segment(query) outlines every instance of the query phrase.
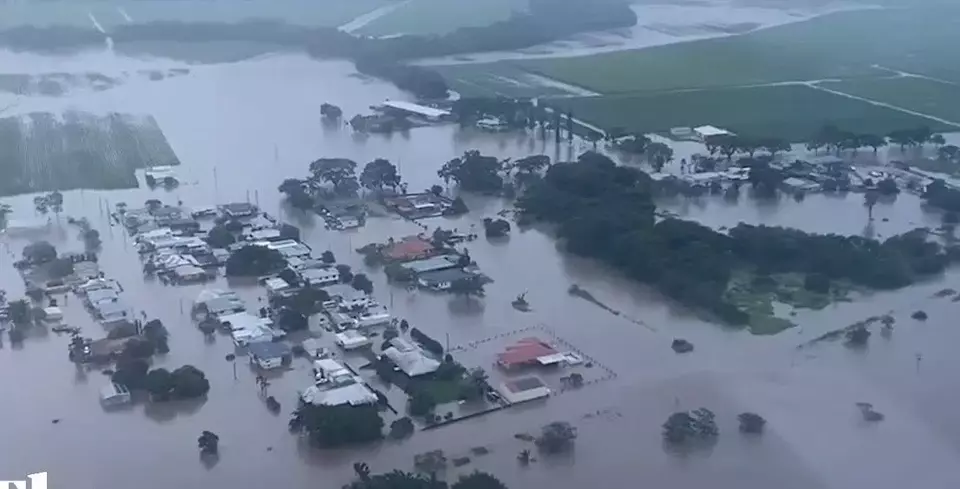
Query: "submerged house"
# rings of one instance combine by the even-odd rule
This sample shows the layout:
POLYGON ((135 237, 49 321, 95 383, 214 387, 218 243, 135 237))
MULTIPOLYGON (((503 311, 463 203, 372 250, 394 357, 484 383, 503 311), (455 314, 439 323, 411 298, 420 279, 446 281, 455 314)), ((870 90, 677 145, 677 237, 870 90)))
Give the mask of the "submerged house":
POLYGON ((449 290, 456 281, 475 277, 475 275, 458 268, 429 272, 420 274, 417 279, 417 283, 422 287, 442 291, 449 290))
POLYGON ((290 362, 291 358, 291 350, 286 344, 277 342, 257 342, 249 345, 248 350, 251 363, 263 369, 270 369, 279 368, 290 362))
POLYGON ((229 219, 240 219, 255 216, 258 212, 258 208, 253 204, 246 202, 242 202, 238 203, 232 203, 223 205, 219 207, 223 216, 229 219))
POLYGON ((390 347, 383 351, 383 355, 390 359, 395 365, 409 377, 415 377, 428 374, 436 371, 440 366, 440 362, 426 354, 421 348, 402 338, 397 337, 390 340, 390 347))

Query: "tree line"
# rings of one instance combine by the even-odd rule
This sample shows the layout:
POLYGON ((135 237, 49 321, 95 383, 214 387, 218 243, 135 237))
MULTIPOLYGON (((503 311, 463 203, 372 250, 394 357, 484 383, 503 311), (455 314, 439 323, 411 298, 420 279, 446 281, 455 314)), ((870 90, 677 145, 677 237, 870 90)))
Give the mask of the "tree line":
MULTIPOLYGON (((347 58, 353 60, 359 72, 386 79, 422 98, 446 98, 448 93, 446 81, 436 72, 425 68, 403 64, 404 60, 498 50, 515 50, 560 39, 581 32, 634 26, 638 19, 627 3, 620 0, 607 0, 592 2, 573 2, 566 0, 532 0, 527 11, 516 13, 509 19, 480 27, 465 27, 443 35, 406 35, 385 39, 355 37, 334 27, 301 27, 275 21, 253 20, 235 23, 187 22, 163 21, 113 26, 109 34, 115 43, 142 41, 208 42, 213 41, 251 41, 307 50, 312 56, 320 58, 347 58)), ((47 50, 102 45, 104 34, 93 30, 68 27, 46 27, 20 26, 0 31, 0 44, 19 50, 47 50)))
MULTIPOLYGON (((525 220, 538 220, 557 224, 559 236, 571 253, 598 259, 621 270, 632 278, 653 285, 666 295, 680 302, 712 313, 728 323, 746 325, 750 315, 727 300, 725 294, 733 272, 745 269, 761 275, 794 272, 834 281, 843 279, 875 289, 890 289, 906 286, 923 277, 942 272, 957 252, 927 240, 925 230, 916 230, 881 241, 856 236, 820 235, 787 228, 740 224, 724 234, 695 222, 672 218, 656 220, 653 199, 654 185, 648 175, 634 168, 622 167, 600 154, 587 152, 575 163, 556 163, 548 169, 544 178, 532 184, 516 203, 525 220)), ((764 185, 765 180, 757 178, 751 184, 764 185)))

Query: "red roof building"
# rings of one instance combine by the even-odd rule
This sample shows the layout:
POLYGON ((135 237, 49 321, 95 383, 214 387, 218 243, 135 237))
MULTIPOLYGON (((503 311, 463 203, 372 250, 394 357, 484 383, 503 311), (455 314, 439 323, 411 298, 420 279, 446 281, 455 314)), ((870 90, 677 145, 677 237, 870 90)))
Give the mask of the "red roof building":
POLYGON ((433 243, 416 236, 410 236, 395 242, 387 248, 383 250, 382 254, 389 259, 399 261, 408 261, 430 257, 435 253, 433 243))
POLYGON ((554 355, 558 353, 553 347, 537 338, 533 337, 528 337, 520 340, 512 345, 507 346, 504 352, 498 354, 498 364, 505 368, 511 368, 538 363, 538 359, 545 356, 554 355))

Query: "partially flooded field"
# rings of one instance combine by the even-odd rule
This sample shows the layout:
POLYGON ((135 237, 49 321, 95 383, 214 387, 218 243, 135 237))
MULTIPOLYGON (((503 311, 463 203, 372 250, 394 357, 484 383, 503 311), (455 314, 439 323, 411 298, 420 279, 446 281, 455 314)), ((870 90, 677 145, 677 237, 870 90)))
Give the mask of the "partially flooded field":
POLYGON ((106 189, 136 187, 135 170, 150 166, 180 164, 152 116, 134 116, 116 113, 100 116, 74 111, 68 111, 61 114, 40 112, 0 119, 0 149, 2 156, 4 177, 0 186, 0 194, 9 194, 79 188, 106 189))

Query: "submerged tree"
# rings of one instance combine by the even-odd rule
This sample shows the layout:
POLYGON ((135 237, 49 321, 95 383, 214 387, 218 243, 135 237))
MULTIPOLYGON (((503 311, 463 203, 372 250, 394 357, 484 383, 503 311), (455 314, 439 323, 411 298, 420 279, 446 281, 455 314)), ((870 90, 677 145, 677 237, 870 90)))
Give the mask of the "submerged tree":
POLYGON ((219 437, 215 433, 204 430, 198 439, 198 446, 202 455, 214 455, 218 454, 219 437))
POLYGON ((499 173, 502 169, 502 163, 495 157, 481 155, 479 151, 472 150, 466 152, 461 157, 453 159, 444 164, 438 172, 438 176, 446 182, 452 180, 456 182, 462 190, 483 193, 497 193, 503 189, 503 180, 499 173))
POLYGON ((745 412, 738 415, 739 424, 739 430, 743 433, 758 434, 762 433, 765 427, 766 421, 763 417, 755 413, 745 412))
POLYGON ((546 425, 542 428, 541 434, 535 441, 537 446, 546 453, 559 453, 567 450, 571 448, 577 436, 577 429, 567 422, 553 422, 546 425))
POLYGON ((364 187, 373 190, 381 190, 386 186, 395 189, 400 183, 401 179, 396 166, 385 159, 378 158, 366 164, 361 173, 359 179, 359 183, 364 187))

